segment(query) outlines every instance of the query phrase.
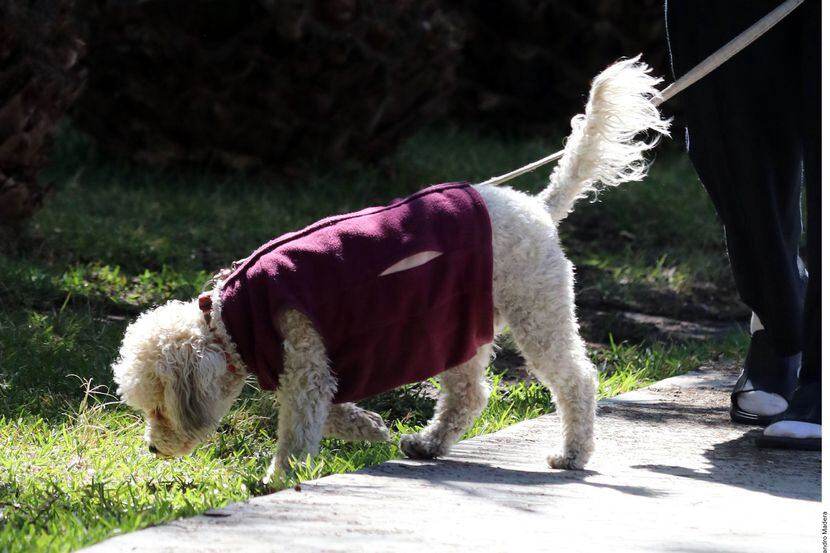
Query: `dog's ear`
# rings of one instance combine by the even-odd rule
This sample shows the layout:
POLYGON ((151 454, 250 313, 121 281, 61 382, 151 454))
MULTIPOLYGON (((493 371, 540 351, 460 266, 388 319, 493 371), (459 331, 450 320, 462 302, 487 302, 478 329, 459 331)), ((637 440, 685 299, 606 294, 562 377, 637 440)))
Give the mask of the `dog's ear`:
POLYGON ((176 380, 174 386, 182 429, 187 432, 196 431, 212 426, 215 422, 214 411, 218 397, 221 374, 226 370, 225 359, 221 351, 212 347, 207 347, 199 354, 191 352, 189 362, 185 364, 185 368, 176 380))

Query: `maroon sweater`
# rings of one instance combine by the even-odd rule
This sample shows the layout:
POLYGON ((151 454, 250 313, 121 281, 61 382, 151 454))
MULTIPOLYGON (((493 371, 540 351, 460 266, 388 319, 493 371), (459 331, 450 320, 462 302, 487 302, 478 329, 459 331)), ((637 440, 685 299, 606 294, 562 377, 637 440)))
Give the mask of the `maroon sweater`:
POLYGON ((492 251, 490 219, 481 196, 466 183, 436 185, 388 205, 325 219, 302 230, 284 235, 255 250, 221 285, 221 319, 249 371, 255 374, 262 389, 275 390, 283 367, 283 338, 275 316, 289 307, 307 315, 321 336, 339 384, 334 402, 356 401, 407 383, 420 381, 471 359, 479 346, 493 340, 492 251), (401 270, 399 262, 423 252, 433 252, 414 257, 423 264, 401 270))

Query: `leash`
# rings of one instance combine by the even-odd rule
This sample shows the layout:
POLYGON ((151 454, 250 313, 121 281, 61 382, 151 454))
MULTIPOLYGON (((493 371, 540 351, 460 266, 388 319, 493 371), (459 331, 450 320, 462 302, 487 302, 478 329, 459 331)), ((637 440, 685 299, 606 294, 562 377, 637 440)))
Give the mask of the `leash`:
MULTIPOLYGON (((729 42, 699 63, 680 78, 663 89, 660 94, 652 100, 655 106, 659 106, 706 76, 755 41, 782 20, 804 2, 804 0, 787 0, 729 42)), ((508 173, 490 179, 480 184, 495 185, 500 185, 517 177, 560 159, 564 153, 563 149, 508 173)))

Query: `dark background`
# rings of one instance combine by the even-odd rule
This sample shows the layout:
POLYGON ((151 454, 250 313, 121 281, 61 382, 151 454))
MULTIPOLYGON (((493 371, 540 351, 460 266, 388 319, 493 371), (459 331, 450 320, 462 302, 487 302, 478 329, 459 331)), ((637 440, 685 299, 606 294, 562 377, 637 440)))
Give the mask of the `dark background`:
POLYGON ((389 155, 405 138, 438 119, 486 133, 549 133, 552 128, 567 129, 569 118, 580 110, 592 77, 616 59, 642 53, 659 75, 667 72, 661 0, 512 0, 504 3, 469 0, 149 0, 0 0, 0 226, 19 228, 48 197, 48 185, 37 174, 48 161, 58 123, 68 119, 108 155, 154 166, 186 164, 221 171, 273 171, 288 175, 303 175, 309 168, 350 159, 377 161, 389 155))

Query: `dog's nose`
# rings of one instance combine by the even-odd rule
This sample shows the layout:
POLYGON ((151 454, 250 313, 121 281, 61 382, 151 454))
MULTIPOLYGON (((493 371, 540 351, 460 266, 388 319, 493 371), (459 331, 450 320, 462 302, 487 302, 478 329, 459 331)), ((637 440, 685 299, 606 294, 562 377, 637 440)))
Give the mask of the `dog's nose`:
POLYGON ((150 453, 155 454, 159 453, 158 452, 158 449, 152 444, 150 444, 148 450, 149 448, 150 453))

